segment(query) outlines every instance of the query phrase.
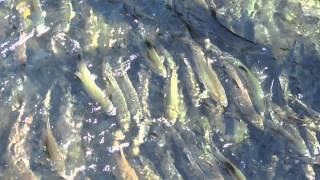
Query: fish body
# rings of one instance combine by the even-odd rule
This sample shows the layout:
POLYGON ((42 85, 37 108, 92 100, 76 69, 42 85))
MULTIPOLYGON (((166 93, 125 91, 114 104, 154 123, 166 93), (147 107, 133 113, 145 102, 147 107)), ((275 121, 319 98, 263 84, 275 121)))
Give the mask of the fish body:
POLYGON ((141 70, 138 74, 139 78, 139 84, 138 91, 140 99, 143 116, 143 118, 141 122, 137 123, 138 128, 138 132, 136 136, 133 139, 131 145, 131 151, 133 155, 139 155, 140 151, 140 145, 145 142, 145 138, 148 134, 150 127, 149 127, 151 123, 152 123, 148 100, 149 96, 149 95, 150 73, 146 72, 145 70, 141 70))
POLYGON ((161 179, 152 163, 150 160, 142 156, 139 157, 139 161, 138 168, 136 164, 134 165, 137 169, 141 169, 140 170, 136 172, 139 173, 140 178, 141 177, 145 177, 145 179, 156 180, 161 180, 161 179))
POLYGON ((124 148, 120 145, 120 141, 124 139, 125 137, 122 131, 120 130, 119 130, 114 133, 114 139, 113 146, 114 146, 118 147, 120 152, 116 152, 115 157, 116 155, 116 162, 117 166, 116 170, 117 174, 121 179, 130 180, 137 180, 139 179, 137 174, 134 169, 130 164, 125 155, 122 148, 124 148))
POLYGON ((63 151, 65 155, 65 166, 67 167, 66 171, 66 175, 72 179, 76 177, 79 171, 83 171, 83 167, 85 167, 85 154, 82 148, 81 143, 81 132, 83 124, 83 119, 76 116, 77 113, 74 104, 75 98, 71 92, 71 86, 66 87, 62 85, 62 90, 64 94, 61 98, 61 102, 59 108, 59 112, 60 114, 59 119, 56 124, 56 127, 60 129, 58 129, 57 133, 63 133, 64 137, 61 141, 60 146, 63 151))
POLYGON ((23 18, 26 18, 31 15, 31 10, 30 5, 26 2, 28 1, 21 1, 17 2, 17 3, 15 7, 16 9, 20 14, 23 18))
POLYGON ((235 103, 241 113, 245 116, 247 120, 260 129, 264 129, 264 123, 263 118, 260 114, 256 112, 255 108, 252 102, 248 92, 244 84, 242 79, 234 66, 227 61, 227 60, 223 58, 219 61, 226 72, 230 80, 231 85, 229 89, 233 92, 234 96, 235 103))
POLYGON ((150 42, 147 41, 145 42, 147 50, 146 51, 146 58, 147 58, 149 63, 148 63, 153 71, 154 71, 159 75, 163 77, 165 77, 167 76, 167 72, 165 67, 160 59, 160 58, 154 47, 152 46, 150 42))
POLYGON ((131 116, 127 106, 127 103, 125 97, 116 80, 113 74, 111 67, 108 62, 104 62, 103 68, 103 72, 105 79, 107 85, 110 90, 111 94, 111 99, 113 103, 116 107, 116 115, 119 121, 121 127, 126 133, 129 129, 131 116))
POLYGON ((101 32, 99 19, 91 8, 88 11, 88 16, 85 18, 87 18, 85 22, 85 35, 86 33, 85 40, 85 44, 84 49, 89 52, 90 51, 95 49, 99 46, 99 42, 100 32, 101 32))
POLYGON ((128 109, 130 113, 133 118, 137 122, 141 120, 143 116, 142 112, 141 105, 137 92, 132 83, 126 71, 122 70, 120 75, 115 77, 117 81, 119 86, 122 90, 126 90, 126 93, 123 93, 124 96, 127 102, 128 109))
POLYGON ((179 118, 179 120, 183 120, 185 117, 187 109, 184 100, 182 89, 178 87, 178 68, 171 54, 161 45, 159 45, 159 48, 164 56, 169 70, 170 70, 170 76, 167 85, 167 91, 166 95, 170 95, 166 98, 166 115, 168 119, 174 119, 179 118))
POLYGON ((135 16, 150 19, 155 19, 155 18, 145 6, 146 6, 146 2, 142 2, 138 0, 124 0, 123 2, 125 9, 134 15, 135 16))
POLYGON ((7 170, 9 174, 13 173, 10 178, 16 177, 16 178, 35 179, 40 179, 31 169, 30 165, 31 155, 31 148, 27 138, 31 130, 31 125, 34 119, 32 113, 26 116, 25 107, 26 103, 23 103, 21 107, 19 115, 15 123, 14 123, 10 132, 8 144, 8 149, 7 149, 9 160, 8 159, 10 169, 7 170))
POLYGON ((28 29, 30 26, 31 24, 34 28, 35 26, 37 31, 41 29, 37 29, 44 26, 45 20, 46 12, 42 10, 41 5, 39 0, 17 0, 15 8, 20 14, 23 19, 24 25, 25 26, 24 29, 28 29))
POLYGON ((181 174, 184 179, 201 179, 205 176, 204 173, 199 166, 196 160, 196 159, 181 136, 174 130, 170 133, 177 133, 171 136, 171 142, 170 142, 174 160, 176 167, 181 174))
POLYGON ((74 10, 73 11, 73 7, 72 4, 70 0, 62 0, 60 5, 61 7, 61 12, 63 15, 63 22, 61 24, 61 30, 64 32, 68 32, 70 29, 70 24, 72 20, 75 16, 76 14, 74 10))
POLYGON ((54 135, 50 125, 50 116, 49 111, 51 107, 51 88, 50 88, 47 93, 43 101, 43 105, 44 109, 43 118, 46 124, 45 142, 45 146, 48 153, 48 155, 53 164, 54 169, 61 175, 64 176, 65 174, 65 157, 60 148, 54 135))
POLYGON ((31 7, 36 16, 35 17, 35 22, 37 26, 41 25, 45 23, 45 19, 46 13, 41 7, 41 4, 39 0, 29 0, 31 3, 31 7))
MULTIPOLYGON (((27 45, 28 44, 24 43, 20 45, 15 48, 15 50, 14 55, 20 64, 26 64, 27 58, 27 45)), ((22 39, 26 37, 28 35, 24 32, 21 32, 20 35, 19 39, 22 39)))
POLYGON ((261 114, 263 114, 264 113, 266 109, 266 105, 264 97, 264 93, 263 91, 260 83, 256 76, 252 73, 250 69, 249 69, 239 60, 233 57, 229 57, 231 58, 227 58, 234 66, 238 67, 238 71, 241 77, 242 76, 246 81, 247 88, 250 90, 248 92, 251 98, 257 112, 261 114))
POLYGON ((217 74, 207 62, 204 54, 202 51, 200 46, 195 43, 191 42, 190 46, 193 56, 194 61, 196 65, 198 75, 199 74, 200 79, 209 93, 210 97, 218 103, 225 107, 229 106, 228 105, 228 101, 224 88, 221 83, 219 79, 217 74))
POLYGON ((176 69, 172 69, 171 72, 171 74, 169 78, 167 86, 167 90, 165 99, 166 103, 166 107, 165 111, 166 113, 166 117, 174 123, 178 117, 179 105, 179 97, 178 80, 177 73, 176 69))
POLYGON ((150 41, 143 37, 139 34, 133 34, 133 39, 135 40, 138 47, 148 66, 149 66, 152 71, 162 77, 166 77, 167 75, 167 71, 163 63, 153 45, 150 41))
POLYGON ((172 69, 171 70, 175 68, 176 68, 176 64, 172 56, 168 50, 160 44, 160 42, 157 42, 157 44, 159 44, 158 47, 160 51, 163 55, 165 58, 165 60, 168 66, 168 69, 172 69))
MULTIPOLYGON (((175 162, 172 155, 170 149, 166 146, 162 146, 158 144, 161 143, 162 139, 162 137, 160 138, 151 142, 147 142, 149 143, 142 146, 147 147, 148 145, 148 149, 144 151, 148 159, 152 159, 152 161, 155 167, 157 167, 157 172, 160 175, 161 179, 174 179, 179 180, 183 179, 180 173, 176 167, 175 162)), ((159 136, 163 136, 165 134, 163 134, 159 136)))
POLYGON ((58 144, 50 126, 49 121, 47 124, 47 128, 45 142, 46 147, 49 157, 52 161, 55 168, 58 172, 62 172, 65 171, 65 167, 64 160, 65 159, 63 154, 60 150, 60 148, 58 144))
POLYGON ((192 104, 196 107, 200 106, 200 99, 201 101, 200 94, 201 94, 200 91, 199 85, 195 76, 194 72, 188 59, 184 58, 183 57, 183 61, 182 59, 184 65, 183 68, 185 86, 188 93, 191 98, 192 104))
MULTIPOLYGON (((5 159, 7 164, 3 172, 1 172, 0 179, 21 179, 34 180, 40 179, 39 175, 34 170, 32 167, 34 164, 34 159, 32 155, 34 148, 42 148, 40 147, 34 147, 35 143, 38 143, 37 140, 33 140, 34 132, 38 131, 34 127, 35 123, 37 119, 35 113, 38 109, 36 106, 40 104, 34 102, 34 90, 32 85, 29 80, 28 76, 23 75, 19 76, 7 74, 15 78, 10 81, 11 86, 3 86, 11 90, 10 100, 13 101, 7 104, 2 102, 2 106, 8 105, 10 106, 7 110, 2 107, 1 114, 2 123, 1 128, 1 137, 8 139, 0 143, 5 146, 0 148, 3 150, 3 156, 5 159), (5 110, 9 111, 5 113, 2 112, 5 110), (9 125, 4 121, 8 121, 9 125), (6 130, 3 128, 9 128, 6 130), (3 133, 6 133, 5 137, 3 133), (5 117, 8 115, 10 117, 5 117)), ((5 93, 1 93, 2 95, 5 93)))
POLYGON ((90 72, 87 66, 84 61, 80 61, 78 65, 78 70, 75 74, 81 81, 85 89, 88 94, 94 101, 98 102, 108 115, 112 116, 116 115, 116 109, 109 98, 106 95, 97 85, 90 72))
POLYGON ((238 167, 237 167, 228 159, 220 152, 215 152, 215 155, 214 155, 224 167, 230 175, 231 176, 236 180, 246 180, 246 178, 245 176, 238 167))
POLYGON ((285 112, 281 109, 277 108, 278 106, 274 104, 272 104, 270 113, 272 120, 270 124, 270 130, 280 135, 285 138, 290 145, 294 148, 299 155, 307 157, 310 157, 310 153, 302 137, 301 136, 299 131, 296 126, 287 122, 284 122, 288 119, 290 119, 285 112))
POLYGON ((135 171, 131 166, 127 159, 126 158, 124 153, 121 147, 120 149, 120 154, 117 155, 117 160, 119 175, 122 179, 129 180, 137 180, 139 179, 135 171))

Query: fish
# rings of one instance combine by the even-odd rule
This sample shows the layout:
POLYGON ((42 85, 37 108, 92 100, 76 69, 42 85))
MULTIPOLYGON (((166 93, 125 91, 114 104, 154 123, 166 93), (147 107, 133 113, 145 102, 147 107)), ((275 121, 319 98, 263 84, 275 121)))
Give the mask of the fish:
POLYGON ((87 13, 85 20, 85 27, 84 25, 85 33, 85 41, 84 50, 88 52, 89 52, 99 47, 99 39, 101 30, 100 28, 100 24, 103 22, 100 22, 98 17, 91 8, 89 9, 88 9, 86 13, 87 13))
POLYGON ((172 151, 175 164, 176 167, 181 174, 184 179, 201 179, 205 177, 204 173, 199 166, 196 160, 196 159, 188 147, 186 143, 177 131, 172 128, 170 130, 170 134, 172 134, 170 137, 170 144, 172 151))
POLYGON ((138 47, 143 57, 147 64, 153 72, 160 76, 165 78, 167 75, 167 71, 163 63, 153 45, 150 41, 143 37, 139 34, 132 33, 134 41, 136 41, 138 47))
POLYGON ((127 73, 122 73, 122 75, 118 77, 117 78, 121 89, 126 89, 127 91, 128 92, 123 94, 126 98, 128 106, 129 111, 130 111, 133 118, 133 119, 137 120, 141 120, 142 118, 142 112, 140 103, 139 98, 135 89, 131 82, 131 81, 127 73), (122 81, 120 80, 121 78, 122 80, 122 81))
POLYGON ((218 63, 220 63, 223 68, 226 72, 230 81, 229 83, 231 84, 230 90, 233 92, 234 96, 235 104, 238 108, 240 112, 244 115, 245 119, 250 122, 258 128, 263 130, 264 128, 264 122, 263 118, 261 114, 256 112, 255 108, 251 99, 248 91, 244 84, 243 80, 240 76, 238 72, 235 67, 230 64, 229 63, 223 56, 218 63))
POLYGON ((31 15, 31 10, 30 5, 26 2, 28 1, 23 0, 18 2, 17 2, 15 6, 15 8, 20 14, 24 19, 31 15))
POLYGON ((185 102, 184 104, 184 99, 182 91, 182 89, 178 87, 179 81, 178 76, 178 72, 177 72, 179 68, 176 64, 172 56, 168 51, 166 48, 164 48, 159 42, 159 46, 158 46, 160 50, 164 56, 168 67, 168 70, 170 74, 169 78, 167 81, 167 88, 166 97, 167 95, 171 96, 166 98, 166 115, 169 120, 173 120, 172 123, 176 122, 177 117, 180 121, 183 121, 185 117, 187 112, 187 108, 185 102), (169 117, 171 116, 177 116, 175 117, 169 117))
MULTIPOLYGON (((123 93, 124 96, 127 102, 128 109, 131 115, 138 125, 139 122, 143 117, 141 105, 137 92, 130 79, 126 71, 121 67, 121 71, 120 75, 116 76, 115 77, 117 81, 120 88, 124 90, 125 88, 126 92, 127 93, 123 93)), ((120 57, 118 64, 119 65, 120 65, 122 61, 120 57)))
POLYGON ((36 15, 35 18, 35 22, 37 26, 44 25, 45 21, 46 13, 41 7, 41 4, 39 0, 29 0, 31 4, 31 7, 33 11, 36 15))
POLYGON ((157 41, 158 47, 158 48, 165 58, 165 60, 168 66, 168 70, 169 69, 171 70, 176 68, 176 64, 172 56, 167 49, 162 46, 164 45, 161 45, 161 43, 157 41))
MULTIPOLYGON (((189 157, 191 162, 191 156, 193 160, 193 166, 197 167, 205 174, 206 178, 211 179, 218 179, 223 177, 221 172, 214 157, 210 153, 206 151, 206 147, 212 143, 211 137, 212 138, 210 123, 208 119, 204 117, 198 108, 192 107, 190 114, 190 119, 188 128, 184 128, 183 126, 177 126, 179 133, 187 146, 187 147, 190 152, 189 157)), ((175 133, 174 136, 178 136, 175 133)))
POLYGON ((28 137, 31 130, 31 125, 34 121, 34 117, 33 113, 27 113, 26 107, 26 103, 23 102, 20 109, 18 117, 16 121, 13 125, 9 135, 8 142, 7 150, 8 156, 8 161, 10 169, 5 173, 9 173, 10 178, 16 177, 14 178, 35 179, 40 179, 36 173, 32 171, 30 166, 31 154, 31 147, 28 143, 27 137, 28 137))
POLYGON ((70 0, 64 0, 60 1, 61 12, 63 15, 63 21, 58 25, 62 32, 68 32, 70 29, 70 24, 72 20, 76 15, 75 10, 74 12, 72 4, 70 0))
POLYGON ((178 113, 178 118, 180 123, 185 124, 186 124, 187 117, 187 113, 188 109, 185 99, 182 88, 178 87, 179 88, 178 93, 179 98, 178 113))
POLYGON ((303 129, 305 133, 305 142, 309 150, 311 156, 315 156, 320 154, 320 146, 319 142, 317 138, 317 134, 316 132, 311 130, 306 127, 303 127, 303 129))
POLYGON ((211 126, 215 128, 217 132, 225 132, 226 130, 226 124, 224 121, 224 107, 218 104, 214 104, 212 101, 208 100, 207 100, 203 102, 204 111, 205 115, 205 118, 208 118, 211 126))
MULTIPOLYGON (((210 179, 223 179, 223 174, 220 167, 219 166, 219 160, 218 162, 211 152, 206 149, 211 147, 209 146, 213 143, 210 136, 210 143, 207 144, 206 140, 202 139, 207 137, 198 137, 199 134, 196 134, 195 132, 185 129, 183 129, 181 135, 186 143, 188 147, 190 150, 190 152, 194 154, 195 161, 201 170, 205 173, 207 178, 210 179)), ((201 134, 206 136, 207 131, 205 134, 201 134)))
POLYGON ((106 111, 107 115, 111 116, 115 116, 116 114, 116 109, 112 102, 111 101, 101 89, 97 85, 94 80, 93 76, 89 70, 86 64, 82 59, 78 64, 78 69, 76 73, 75 74, 81 81, 85 89, 88 94, 92 99, 100 104, 102 108, 106 111))
POLYGON ((266 173, 270 180, 274 179, 275 175, 276 175, 276 171, 277 167, 279 164, 279 157, 276 155, 272 155, 271 158, 270 162, 267 167, 266 172, 266 173))
POLYGON ((124 139, 125 137, 122 131, 121 130, 117 130, 114 134, 114 139, 113 146, 119 148, 119 152, 116 152, 115 157, 116 155, 116 162, 117 166, 116 171, 118 176, 119 174, 120 178, 128 180, 137 180, 139 179, 134 169, 130 164, 127 159, 124 152, 123 153, 123 148, 120 144, 120 141, 124 139))
POLYGON ((246 86, 249 90, 248 92, 251 98, 257 112, 261 114, 263 114, 264 113, 266 109, 266 105, 264 95, 264 91, 263 91, 260 83, 256 76, 239 60, 229 55, 230 58, 226 58, 235 66, 238 67, 239 72, 240 74, 246 82, 246 86))
POLYGON ((59 119, 56 124, 56 127, 60 129, 57 133, 64 132, 64 137, 61 141, 61 146, 65 153, 65 159, 68 159, 65 162, 65 166, 69 168, 66 169, 65 177, 75 178, 79 172, 79 171, 83 171, 83 167, 85 167, 85 154, 82 148, 81 143, 82 136, 81 138, 81 133, 83 125, 83 119, 75 116, 77 113, 76 108, 74 103, 75 99, 71 92, 71 86, 66 86, 62 83, 61 88, 64 95, 61 98, 59 109, 59 119))
POLYGON ((60 148, 55 137, 54 136, 49 122, 47 122, 45 143, 49 158, 52 160, 55 170, 57 170, 59 172, 64 172, 65 170, 65 166, 64 162, 65 158, 63 154, 60 150, 60 148))
POLYGON ((41 4, 39 0, 20 0, 17 5, 20 5, 17 7, 21 7, 23 8, 19 10, 22 10, 21 14, 24 20, 24 25, 23 29, 25 30, 29 30, 30 28, 34 28, 35 32, 35 35, 38 36, 42 35, 44 32, 48 31, 48 27, 46 26, 45 25, 46 12, 41 8, 41 4))
POLYGON ((112 69, 109 63, 105 61, 104 63, 103 61, 103 71, 104 79, 106 83, 107 87, 111 93, 111 100, 115 106, 116 108, 116 117, 118 118, 119 122, 121 128, 126 132, 129 130, 131 117, 130 113, 128 109, 126 100, 123 93, 118 84, 113 74, 112 69))
POLYGON ((161 178, 153 165, 151 161, 143 156, 140 156, 138 160, 136 161, 139 163, 132 165, 138 169, 140 170, 138 172, 137 170, 138 176, 140 176, 147 178, 145 179, 156 180, 161 180, 161 178))
MULTIPOLYGON (((316 136, 317 133, 311 130, 306 127, 302 127, 303 131, 305 132, 304 143, 308 149, 309 153, 304 155, 299 154, 302 158, 303 157, 313 158, 319 155, 319 150, 320 146, 318 140, 316 136), (307 155, 309 154, 310 156, 307 155)), ((315 179, 316 175, 315 170, 312 163, 307 163, 302 165, 302 168, 305 174, 306 179, 315 179)))
MULTIPOLYGON (((17 0, 16 3, 15 7, 23 19, 25 24, 33 25, 35 27, 39 26, 39 27, 44 25, 46 13, 44 10, 42 10, 39 0, 17 0)), ((29 27, 28 25, 24 27, 26 28, 29 27)))
POLYGON ((145 8, 146 3, 145 5, 146 2, 142 2, 138 0, 124 0, 122 2, 127 11, 129 11, 133 15, 140 18, 141 17, 153 20, 156 18, 149 12, 148 13, 146 6, 145 8))
POLYGON ((137 124, 138 130, 137 134, 133 138, 130 148, 133 155, 136 156, 140 154, 140 145, 145 142, 145 138, 148 134, 150 129, 150 124, 152 123, 150 110, 148 101, 149 95, 150 74, 150 72, 148 72, 143 69, 138 72, 139 79, 138 94, 140 98, 141 105, 143 117, 143 119, 137 124))
POLYGON ((153 70, 159 75, 163 77, 165 77, 167 76, 167 72, 165 67, 160 59, 159 55, 158 54, 153 46, 149 41, 145 41, 145 44, 147 48, 146 52, 146 56, 149 61, 148 61, 153 70))
POLYGON ((316 173, 312 164, 304 164, 302 168, 305 174, 304 174, 306 179, 315 180, 316 178, 316 173))
MULTIPOLYGON (((14 55, 20 64, 25 65, 27 60, 27 47, 26 43, 23 43, 19 45, 15 48, 14 55)), ((19 41, 25 38, 28 35, 24 32, 20 32, 19 39, 19 41)))
POLYGON ((310 107, 295 96, 294 96, 290 94, 288 96, 289 103, 295 105, 296 105, 301 109, 306 112, 307 115, 311 117, 310 118, 314 119, 315 121, 320 118, 320 113, 310 107))
POLYGON ((221 163, 220 165, 224 167, 227 171, 233 178, 233 179, 238 180, 246 180, 246 178, 245 176, 238 167, 237 167, 228 159, 223 155, 217 147, 214 147, 214 152, 212 152, 215 158, 221 163))
POLYGON ((286 140, 292 147, 300 156, 310 157, 310 153, 303 139, 300 134, 299 130, 293 124, 283 123, 278 122, 278 119, 281 120, 281 117, 279 117, 273 112, 270 113, 270 114, 272 118, 272 121, 270 125, 269 126, 269 130, 272 133, 279 135, 285 138, 286 140))
POLYGON ((185 85, 186 90, 188 93, 189 97, 191 97, 191 101, 194 107, 200 107, 201 95, 199 84, 197 80, 194 72, 189 61, 189 59, 182 57, 181 57, 183 64, 182 69, 183 67, 183 71, 182 71, 184 75, 183 74, 185 85))
POLYGON ((191 50, 193 58, 194 63, 195 63, 198 75, 202 83, 203 83, 209 94, 212 99, 224 107, 228 107, 228 100, 226 95, 225 90, 220 81, 217 74, 207 62, 207 61, 204 54, 199 45, 193 42, 190 40, 185 41, 187 42, 191 50))
POLYGON ((172 69, 170 73, 171 74, 169 78, 167 83, 167 87, 165 99, 165 106, 166 118, 172 122, 174 124, 177 118, 178 118, 179 104, 179 95, 178 82, 178 78, 176 69, 172 69))
MULTIPOLYGON (((143 145, 144 149, 144 154, 146 154, 146 158, 150 159, 153 163, 156 168, 156 171, 162 179, 175 179, 179 180, 183 179, 183 178, 177 168, 176 168, 174 159, 169 147, 165 146, 159 145, 161 141, 157 139, 155 143, 155 140, 154 140, 143 145)), ((158 138, 160 139, 164 138, 164 135, 164 134, 159 135, 163 137, 158 138)))
POLYGON ((312 123, 312 119, 308 118, 307 116, 303 117, 299 117, 299 115, 295 112, 293 110, 290 106, 286 105, 282 106, 282 107, 274 103, 271 103, 271 113, 281 121, 288 123, 300 125, 308 127, 308 125, 310 125, 312 126, 316 124, 312 123))
POLYGON ((65 174, 65 156, 61 150, 54 135, 50 125, 50 116, 49 111, 51 107, 51 87, 47 92, 45 97, 43 101, 43 109, 44 107, 43 120, 44 120, 46 124, 45 143, 46 149, 48 153, 48 155, 53 164, 54 169, 61 175, 64 176, 65 174))
MULTIPOLYGON (((8 114, 10 111, 11 122, 9 122, 11 126, 6 133, 7 135, 7 140, 5 141, 6 145, 3 149, 5 154, 4 156, 7 163, 7 165, 3 172, 1 172, 0 178, 4 177, 8 179, 34 179, 36 180, 41 178, 39 174, 31 167, 35 163, 32 155, 34 148, 41 148, 40 146, 34 147, 34 145, 38 141, 32 138, 37 129, 34 129, 34 125, 37 116, 36 112, 39 111, 39 106, 41 102, 35 101, 35 90, 27 75, 18 75, 19 73, 16 75, 9 74, 14 82, 14 84, 12 81, 10 86, 3 86, 11 90, 10 97, 11 101, 14 101, 9 103, 8 114)), ((5 130, 2 128, 6 126, 3 121, 1 130, 5 130)), ((2 114, 2 119, 5 118, 6 114, 2 114)), ((3 135, 0 136, 4 137, 3 135)))
POLYGON ((117 155, 117 163, 118 167, 119 175, 122 179, 131 180, 137 180, 139 179, 135 171, 131 166, 127 159, 126 158, 124 153, 121 147, 120 150, 120 154, 117 155))
POLYGON ((248 89, 253 89, 249 91, 250 96, 253 98, 253 102, 255 106, 257 111, 262 114, 263 113, 264 113, 266 108, 265 106, 264 93, 261 87, 261 85, 259 81, 252 72, 248 69, 242 68, 246 66, 239 66, 239 69, 246 73, 246 74, 248 78, 248 87, 251 87, 248 89))
POLYGON ((288 97, 289 102, 290 106, 284 106, 286 107, 282 108, 280 106, 276 105, 273 106, 276 113, 281 115, 283 117, 288 117, 282 119, 290 120, 289 122, 308 128, 308 129, 313 131, 320 132, 320 124, 318 120, 320 117, 320 113, 311 108, 296 97, 293 97, 295 96, 289 94, 288 97), (304 113, 302 117, 300 116, 291 109, 290 107, 291 106, 298 108, 298 109, 303 111, 304 113))
POLYGON ((226 129, 227 129, 224 136, 225 141, 230 144, 236 145, 244 142, 250 138, 249 134, 249 130, 247 121, 243 118, 238 115, 240 113, 235 112, 234 113, 232 109, 231 111, 226 112, 224 118, 225 118, 225 122, 227 122, 226 129))

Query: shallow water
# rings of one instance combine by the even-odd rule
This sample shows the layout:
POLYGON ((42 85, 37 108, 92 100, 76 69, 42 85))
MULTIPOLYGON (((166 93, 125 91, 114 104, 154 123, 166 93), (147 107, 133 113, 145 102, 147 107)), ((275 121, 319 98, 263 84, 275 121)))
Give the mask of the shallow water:
POLYGON ((317 80, 320 64, 317 50, 306 36, 294 40, 294 45, 279 54, 267 44, 257 44, 237 35, 219 23, 210 11, 204 11, 200 1, 188 5, 180 6, 178 1, 113 0, 105 1, 71 1, 67 0, 47 1, 29 0, 31 1, 0 1, 1 28, 0 33, 0 152, 0 177, 4 179, 19 179, 24 177, 31 179, 134 179, 138 177, 142 179, 240 179, 244 176, 248 179, 319 179, 318 105, 319 87, 317 80), (90 95, 77 74, 79 62, 85 62, 96 84, 115 105, 122 93, 126 103, 116 107, 116 116, 109 115, 90 95), (218 98, 208 95, 209 87, 205 81, 207 71, 199 72, 199 60, 194 55, 194 47, 199 47, 206 59, 207 66, 215 71, 224 89, 229 104, 225 108, 218 98), (168 86, 173 70, 177 70, 179 104, 175 121, 167 118, 168 86), (254 85, 249 79, 248 73, 236 65, 232 64, 233 60, 238 60, 244 64, 259 82, 266 109, 259 114, 252 94, 254 85), (54 140, 57 144, 53 152, 63 154, 63 160, 55 160, 48 144, 48 128, 52 129, 54 140), (147 40, 160 56, 160 60, 154 67, 146 55, 149 47, 147 40), (198 87, 198 95, 190 89, 188 70, 184 60, 190 63, 191 71, 194 75, 194 82, 198 87), (116 89, 104 74, 106 61, 111 67, 111 74, 120 88, 115 96, 116 89), (220 61, 228 61, 235 71, 246 90, 242 91, 237 77, 232 77, 220 61), (124 129, 122 112, 130 110, 129 129, 124 129), (262 125, 258 126, 248 106, 262 119, 262 125), (166 55, 165 50, 171 55, 175 65, 173 69, 166 55), (124 135, 124 139, 118 140, 116 135, 120 130, 124 135), (204 42, 209 39, 212 44, 211 49, 206 47, 204 42), (162 65, 166 68, 166 74, 157 69, 162 65), (245 100, 246 94, 248 90, 251 100, 245 100), (134 114, 134 108, 138 108, 140 113, 134 114), (138 138, 139 143, 135 148, 134 143, 138 138), (306 105, 305 109, 298 101, 306 105), (297 97, 297 101, 290 97, 297 97), (198 100, 199 104, 193 103, 198 100))

